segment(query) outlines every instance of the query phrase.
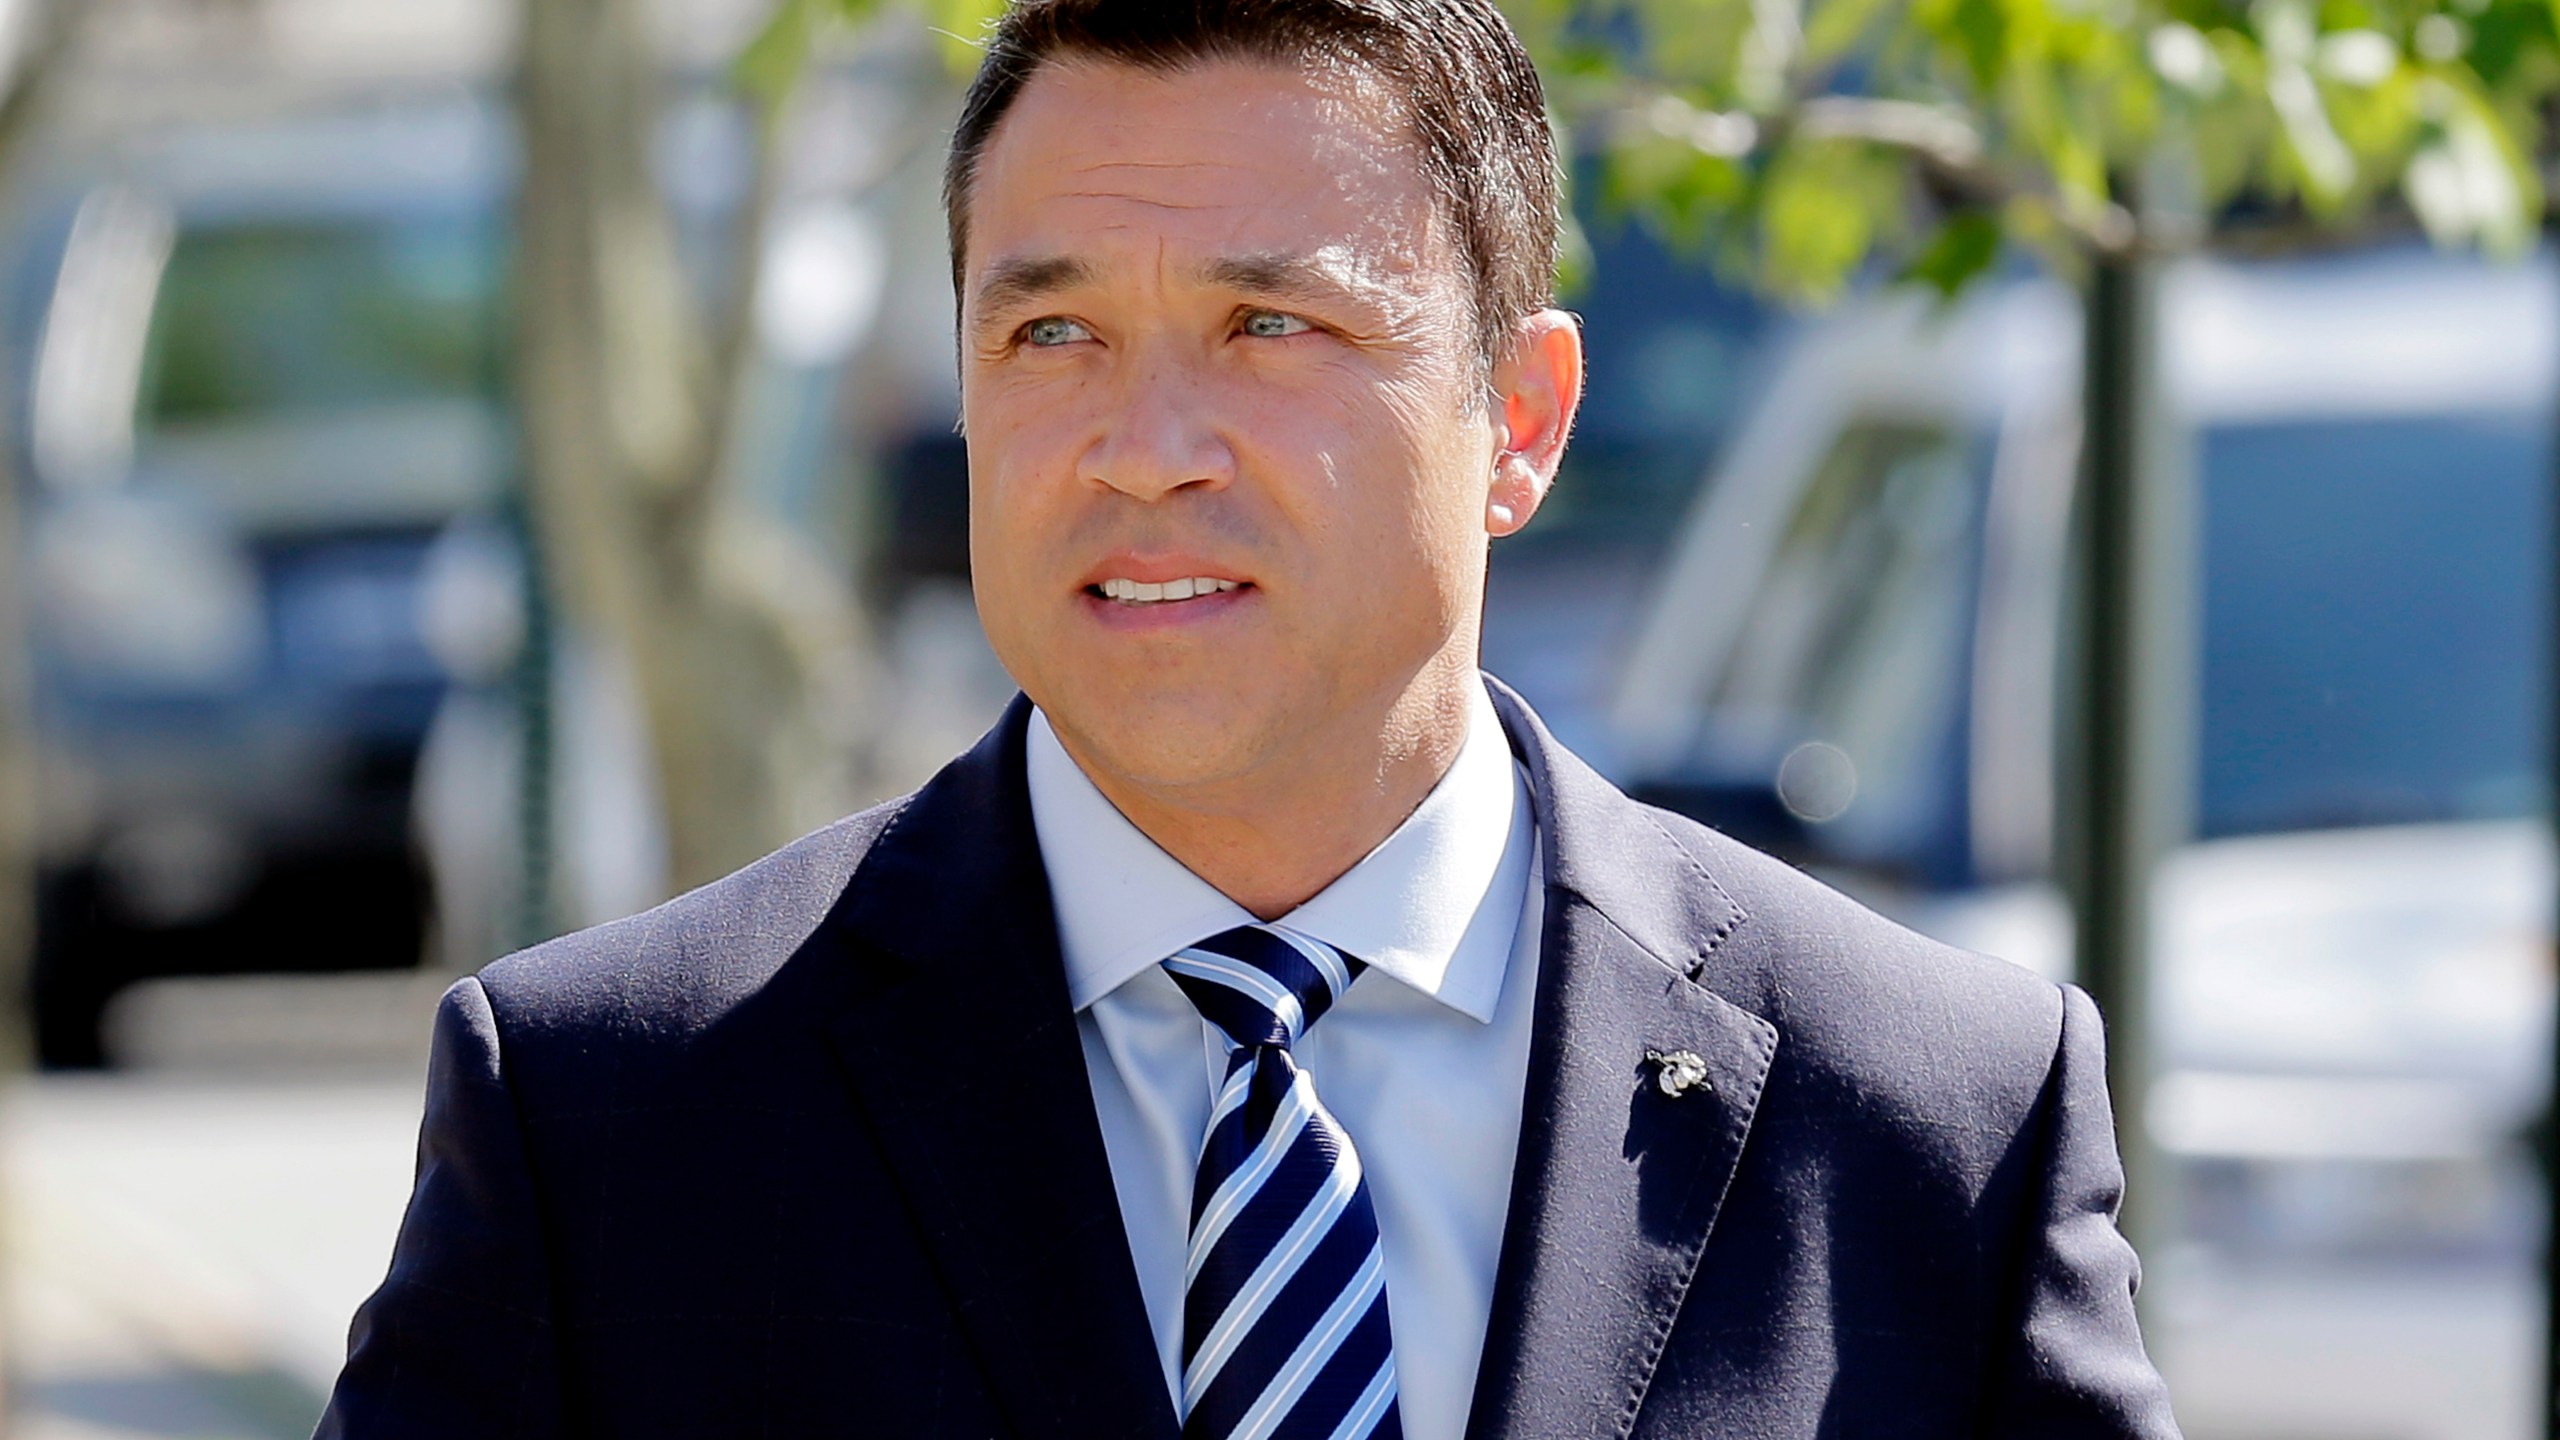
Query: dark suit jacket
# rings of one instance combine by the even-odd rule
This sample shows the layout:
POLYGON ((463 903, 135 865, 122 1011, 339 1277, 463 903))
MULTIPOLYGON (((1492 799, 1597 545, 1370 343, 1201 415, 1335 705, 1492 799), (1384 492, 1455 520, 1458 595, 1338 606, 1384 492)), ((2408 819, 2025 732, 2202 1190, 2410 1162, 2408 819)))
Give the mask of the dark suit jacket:
MULTIPOLYGON (((657 910, 520 953, 453 987, 438 1017, 416 1188, 384 1286, 360 1311, 322 1437, 1144 1437, 1179 1436, 1127 1248, 1070 1005, 1023 775, 1023 702, 992 733, 913 796, 851 818, 657 910)), ((2111 1221, 2120 1190, 2095 1011, 2084 995, 1903 931, 1792 870, 1694 824, 1631 802, 1559 746, 1514 695, 1496 689, 1511 742, 1531 778, 1543 846, 1546 916, 1520 1151, 1469 1440, 1581 1437, 2174 1437, 2167 1401, 2134 1325, 2135 1257, 2111 1221), (1712 1089, 1665 1096, 1644 1058, 1648 1049, 1704 1056, 1712 1089)))

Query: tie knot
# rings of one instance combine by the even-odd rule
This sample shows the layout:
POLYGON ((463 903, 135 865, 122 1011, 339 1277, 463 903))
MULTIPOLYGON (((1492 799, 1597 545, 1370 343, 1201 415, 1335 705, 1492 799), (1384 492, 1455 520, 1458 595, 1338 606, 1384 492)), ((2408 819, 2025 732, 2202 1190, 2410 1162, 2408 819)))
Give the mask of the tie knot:
POLYGON ((1290 1046, 1343 995, 1365 965, 1313 937, 1275 925, 1257 923, 1238 927, 1203 940, 1162 963, 1204 1016, 1238 1047, 1290 1046))

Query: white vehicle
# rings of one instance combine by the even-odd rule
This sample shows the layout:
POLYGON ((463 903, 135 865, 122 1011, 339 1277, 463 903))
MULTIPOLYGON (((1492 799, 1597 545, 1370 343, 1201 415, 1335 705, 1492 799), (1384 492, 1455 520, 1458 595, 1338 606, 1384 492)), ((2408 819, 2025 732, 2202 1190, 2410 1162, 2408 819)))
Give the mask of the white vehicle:
MULTIPOLYGON (((2278 264, 2186 263, 2163 282, 2161 358, 2172 447, 2193 480, 2198 654, 2194 841, 2170 856, 2157 890, 2151 1129, 2178 1241, 2152 1254, 2154 1342, 2192 1434, 2486 1440, 2537 1433, 2539 1195, 2523 1138, 2548 1096, 2553 863, 2543 823, 2554 402, 2560 395, 2560 286, 2547 256, 2522 267, 2398 250, 2278 264)), ((2057 975, 2070 971, 2067 912, 2049 880, 2067 637, 2065 544, 2077 444, 2078 311, 2057 286, 2017 282, 1945 311, 1916 295, 1883 296, 1809 324, 1790 343, 1672 545, 1621 661, 1606 727, 1619 782, 1801 859, 1924 929, 2057 975)))

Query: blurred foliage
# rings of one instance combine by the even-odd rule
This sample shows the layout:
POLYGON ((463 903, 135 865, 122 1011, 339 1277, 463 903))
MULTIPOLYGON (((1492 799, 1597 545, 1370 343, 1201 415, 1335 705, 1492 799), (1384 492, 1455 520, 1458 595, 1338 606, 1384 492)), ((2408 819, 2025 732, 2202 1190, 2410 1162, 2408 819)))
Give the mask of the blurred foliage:
MULTIPOLYGON (((2544 107, 2560 89, 2560 0, 1513 0, 1503 3, 1545 71, 1558 120, 1574 136, 1602 215, 1631 219, 1781 298, 1821 301, 1881 257, 1907 277, 1952 293, 2015 244, 2072 273, 2089 258, 2184 240, 2232 220, 2272 238, 2355 228, 2380 205, 2400 203, 2436 241, 2516 254, 2531 244, 2545 205, 2538 165, 2544 107)), ((893 4, 920 11, 961 68, 1000 0, 785 0, 742 64, 742 78, 769 99, 787 91, 822 24, 865 19, 893 4)))
POLYGON ((869 21, 887 11, 903 10, 920 15, 936 36, 941 60, 954 77, 964 78, 975 69, 980 55, 980 38, 1005 7, 1005 0, 776 0, 774 11, 737 61, 736 74, 743 87, 770 110, 786 97, 804 69, 820 36, 831 26, 869 21))
POLYGON ((2541 109, 2560 84, 2560 7, 2547 0, 2254 0, 1810 0, 1515 0, 1510 10, 1546 66, 1556 104, 1595 161, 1602 212, 1632 216, 1784 297, 1825 299, 1881 252, 1910 277, 1950 291, 1994 264, 2006 242, 2034 249, 2069 273, 2092 255, 2120 254, 2236 224, 2272 239, 2356 227, 2379 205, 2399 201, 2436 241, 2514 253, 2529 247, 2542 215, 2541 109))

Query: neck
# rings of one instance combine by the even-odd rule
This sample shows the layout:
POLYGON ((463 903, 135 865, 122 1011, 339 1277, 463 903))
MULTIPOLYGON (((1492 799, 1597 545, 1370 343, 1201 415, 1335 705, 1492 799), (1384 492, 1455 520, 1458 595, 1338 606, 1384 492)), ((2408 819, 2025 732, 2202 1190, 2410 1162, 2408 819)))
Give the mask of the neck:
POLYGON ((1059 730, 1059 741, 1100 791, 1142 832, 1192 872, 1261 920, 1277 920, 1314 897, 1383 843, 1448 773, 1467 737, 1478 678, 1471 664, 1458 676, 1423 678, 1353 732, 1316 737, 1244 775, 1193 785, 1157 786, 1131 782, 1095 764, 1075 740, 1059 730))

